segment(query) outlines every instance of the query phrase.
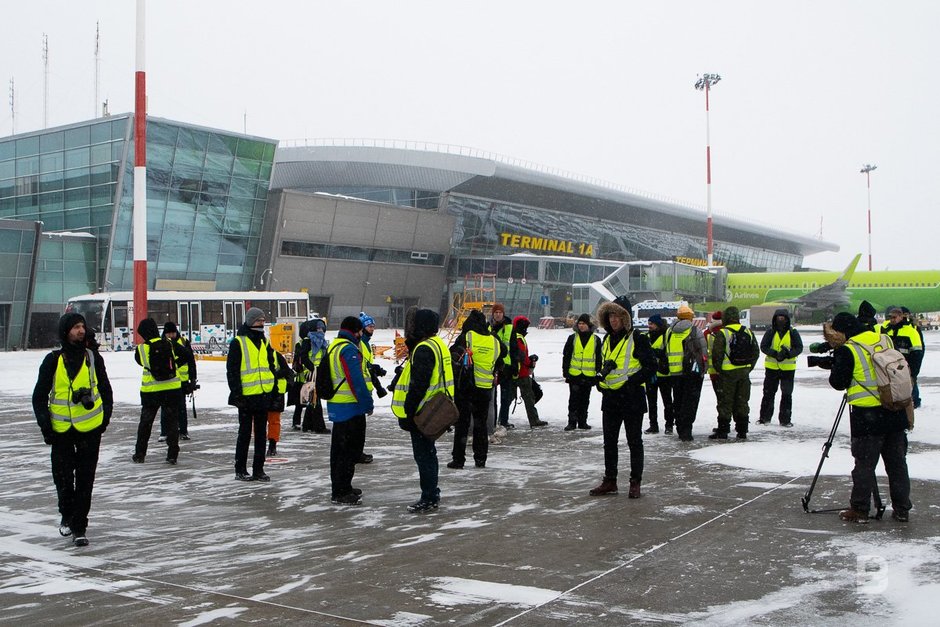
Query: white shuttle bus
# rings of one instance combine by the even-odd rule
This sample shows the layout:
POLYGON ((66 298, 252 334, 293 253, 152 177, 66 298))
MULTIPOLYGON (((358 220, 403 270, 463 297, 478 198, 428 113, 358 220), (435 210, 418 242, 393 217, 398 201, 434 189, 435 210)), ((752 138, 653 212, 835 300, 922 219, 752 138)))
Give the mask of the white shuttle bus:
MULTIPOLYGON (((242 323, 247 309, 257 307, 265 311, 268 323, 301 322, 309 318, 309 300, 306 292, 226 291, 201 292, 197 291, 148 291, 148 317, 153 318, 161 329, 166 321, 174 321, 183 335, 189 339, 197 350, 201 348, 209 350, 226 346, 242 323)), ((87 324, 97 332, 97 338, 102 347, 114 350, 133 350, 134 308, 133 291, 114 291, 77 296, 69 299, 65 312, 78 312, 85 317, 87 324)))

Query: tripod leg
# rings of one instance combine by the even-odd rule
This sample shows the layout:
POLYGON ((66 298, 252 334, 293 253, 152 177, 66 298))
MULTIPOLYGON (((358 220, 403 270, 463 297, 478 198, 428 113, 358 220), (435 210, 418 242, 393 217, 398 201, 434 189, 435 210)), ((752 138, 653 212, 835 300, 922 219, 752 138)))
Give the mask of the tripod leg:
POLYGON ((838 427, 847 404, 847 395, 843 395, 841 404, 827 440, 823 446, 823 451, 817 469, 810 486, 807 491, 801 499, 801 503, 805 513, 815 513, 822 510, 815 510, 811 511, 809 508, 809 502, 825 460, 828 456, 830 450, 832 446, 838 427))

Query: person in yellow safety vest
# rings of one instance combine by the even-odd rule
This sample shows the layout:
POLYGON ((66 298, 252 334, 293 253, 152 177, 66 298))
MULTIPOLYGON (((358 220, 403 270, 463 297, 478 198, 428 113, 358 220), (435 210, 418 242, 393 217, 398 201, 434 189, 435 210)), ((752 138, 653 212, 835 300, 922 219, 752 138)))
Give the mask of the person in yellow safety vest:
POLYGON ((631 305, 626 296, 620 296, 611 303, 604 303, 599 307, 596 317, 606 333, 602 346, 602 366, 598 376, 598 386, 602 394, 602 414, 605 474, 601 483, 590 491, 591 496, 617 494, 618 460, 618 443, 621 425, 625 431, 630 454, 630 481, 629 498, 639 498, 644 465, 644 453, 642 437, 643 415, 646 411, 646 397, 644 385, 656 372, 657 364, 647 336, 632 328, 631 305))
POLYGON ((459 419, 455 426, 452 460, 446 467, 453 469, 461 469, 465 466, 467 438, 472 426, 474 463, 477 468, 485 468, 488 455, 487 417, 497 370, 502 367, 502 358, 506 350, 497 337, 491 335, 485 315, 474 308, 463 323, 461 331, 450 348, 451 358, 455 375, 455 392, 454 399, 459 411, 459 419))
POLYGON ((355 505, 361 501, 361 490, 352 486, 355 468, 362 454, 366 430, 366 417, 374 411, 373 399, 365 380, 361 347, 362 322, 356 316, 348 316, 342 320, 338 335, 329 346, 323 359, 328 359, 334 393, 333 397, 327 401, 328 418, 333 423, 330 454, 331 488, 331 503, 344 505, 355 505))
MULTIPOLYGON (((375 332, 375 319, 361 311, 359 317, 363 327, 360 343, 363 358, 364 378, 371 394, 374 390, 378 398, 384 398, 388 393, 379 378, 387 374, 386 370, 374 362, 374 357, 371 344, 371 340, 375 332)), ((367 464, 373 462, 373 455, 363 452, 359 456, 357 463, 367 464)))
MULTIPOLYGON (((703 334, 706 338, 708 354, 710 356, 712 352, 716 335, 720 334, 723 325, 722 316, 722 311, 718 310, 711 314, 711 320, 707 325, 703 334)), ((720 405, 720 387, 718 384, 718 374, 713 365, 709 356, 707 371, 716 399, 716 416, 720 405)))
MULTIPOLYGON (((325 356, 328 343, 325 337, 326 327, 326 322, 320 318, 301 324, 302 339, 297 348, 299 355, 295 355, 295 361, 299 359, 300 366, 298 380, 300 384, 313 380, 316 369, 321 360, 325 356)), ((324 419, 322 398, 316 397, 314 402, 304 406, 301 402, 296 406, 293 418, 293 429, 320 434, 327 434, 332 432, 326 425, 324 419), (303 417, 301 423, 301 412, 303 417)))
POLYGON ((516 357, 516 348, 510 343, 513 327, 509 319, 505 314, 505 309, 503 303, 495 303, 492 308, 492 318, 490 322, 490 332, 498 338, 505 348, 502 367, 497 378, 497 383, 499 387, 499 406, 497 414, 497 424, 507 430, 514 429, 515 425, 509 422, 509 415, 510 409, 516 398, 516 388, 512 373, 513 368, 516 357))
POLYGON ((131 460, 136 463, 144 463, 148 448, 154 422, 158 409, 166 415, 166 438, 167 450, 166 463, 176 465, 179 453, 179 422, 178 413, 183 402, 181 384, 178 372, 181 361, 171 342, 160 337, 157 323, 150 317, 138 323, 137 332, 144 341, 135 348, 135 360, 142 368, 140 395, 141 401, 141 411, 134 454, 131 460), (158 378, 153 371, 159 371, 156 363, 160 359, 154 359, 154 352, 171 355, 168 365, 170 370, 165 377, 158 378))
POLYGON ((903 354, 910 369, 913 387, 912 396, 913 405, 915 409, 920 407, 921 401, 917 379, 921 368, 924 355, 924 344, 922 332, 914 324, 910 319, 910 313, 905 307, 891 309, 888 314, 888 320, 883 330, 892 340, 896 349, 903 354))
POLYGON ((760 350, 765 356, 764 362, 765 372, 758 424, 769 424, 773 416, 776 392, 779 385, 781 395, 778 418, 781 426, 792 427, 792 397, 797 358, 803 352, 803 344, 799 331, 792 327, 788 309, 780 308, 775 311, 770 328, 766 330, 760 344, 760 350))
POLYGON ((587 422, 591 391, 596 383, 596 375, 601 369, 601 342, 595 334, 593 325, 589 314, 585 313, 579 316, 575 324, 575 330, 567 339, 563 349, 562 364, 562 374, 569 387, 568 414, 568 423, 563 430, 571 431, 577 428, 587 430, 592 428, 587 422))
POLYGON ((110 422, 113 409, 113 393, 102 357, 98 354, 93 331, 87 331, 85 317, 76 313, 65 313, 59 320, 58 331, 62 349, 47 353, 40 367, 32 398, 33 410, 45 443, 51 447, 51 470, 57 494, 60 518, 59 533, 63 536, 71 535, 76 546, 88 546, 86 532, 101 439, 110 422))
POLYGON ((670 385, 673 397, 673 408, 675 419, 675 426, 679 439, 686 442, 693 440, 692 429, 696 418, 704 375, 707 369, 707 342, 701 330, 693 324, 694 311, 686 305, 678 307, 677 318, 666 334, 664 341, 669 370, 670 385))
POLYGON ((671 380, 668 365, 664 343, 668 326, 660 314, 652 314, 647 321, 648 329, 646 333, 657 361, 657 372, 646 385, 649 427, 643 433, 650 434, 659 434, 657 393, 661 397, 663 404, 663 413, 665 433, 670 435, 673 431, 674 419, 675 419, 671 380))
POLYGON ((875 485, 875 470, 880 456, 889 479, 889 488, 894 520, 907 523, 912 505, 910 498, 910 482, 906 458, 908 443, 905 431, 909 426, 906 411, 902 409, 895 411, 882 407, 878 390, 874 364, 869 352, 879 340, 879 333, 862 324, 851 313, 839 313, 832 320, 832 329, 844 335, 848 341, 833 350, 829 383, 834 390, 845 390, 850 412, 851 450, 855 463, 851 474, 853 482, 849 508, 840 512, 840 518, 846 522, 867 523, 873 489, 875 485))
POLYGON ((281 426, 281 415, 285 408, 285 395, 288 390, 289 383, 293 378, 293 373, 285 357, 275 349, 274 353, 276 361, 275 376, 276 383, 271 395, 270 405, 267 412, 267 435, 268 447, 265 456, 270 457, 277 455, 277 444, 280 440, 281 426))
POLYGON ((238 409, 239 426, 235 451, 235 480, 268 482, 271 478, 264 472, 267 432, 268 411, 277 386, 275 371, 279 368, 275 352, 266 339, 264 334, 265 314, 260 308, 252 307, 246 311, 244 320, 230 344, 226 362, 226 376, 230 392, 228 403, 238 409), (247 471, 248 449, 254 434, 254 444, 251 475, 247 471))
MULTIPOLYGON (((197 373, 197 369, 195 357, 189 339, 180 334, 177 325, 172 321, 167 321, 164 325, 162 337, 172 343, 175 352, 180 361, 177 371, 180 379, 182 392, 178 413, 179 435, 180 440, 190 440, 188 429, 188 414, 186 404, 186 396, 195 392, 197 373)), ((160 436, 158 441, 163 442, 166 438, 166 420, 165 413, 161 409, 160 422, 160 436)))
POLYGON ((429 399, 438 394, 454 394, 454 379, 450 353, 444 341, 437 335, 440 317, 437 313, 428 309, 409 309, 406 315, 405 325, 406 345, 409 351, 409 357, 393 382, 392 410, 398 421, 399 427, 410 433, 414 458, 418 469, 421 494, 419 500, 408 506, 408 512, 421 513, 437 509, 440 497, 438 482, 439 466, 435 442, 421 433, 413 419, 429 399))
POLYGON ((760 355, 759 346, 752 332, 740 324, 740 313, 737 307, 730 306, 722 312, 723 327, 720 332, 714 334, 715 339, 710 355, 710 362, 718 374, 718 384, 720 388, 718 414, 718 427, 708 438, 715 440, 726 440, 730 431, 730 426, 733 418, 738 439, 744 441, 747 437, 749 418, 750 380, 749 375, 760 355), (732 343, 738 346, 738 341, 731 342, 733 337, 740 338, 740 346, 746 349, 746 364, 733 364, 730 353, 732 343))

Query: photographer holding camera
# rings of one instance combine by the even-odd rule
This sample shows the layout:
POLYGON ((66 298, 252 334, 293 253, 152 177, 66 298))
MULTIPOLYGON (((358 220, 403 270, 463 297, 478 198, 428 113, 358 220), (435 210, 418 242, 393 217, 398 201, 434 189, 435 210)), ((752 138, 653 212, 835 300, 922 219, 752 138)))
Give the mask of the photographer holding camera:
MULTIPOLYGON (((875 367, 869 351, 879 342, 879 334, 863 325, 851 313, 838 313, 833 320, 830 328, 846 338, 846 342, 831 341, 827 344, 834 349, 831 358, 823 357, 814 360, 819 367, 832 366, 828 382, 833 389, 846 391, 850 412, 851 450, 855 463, 852 473, 853 485, 850 498, 850 508, 840 512, 840 518, 846 522, 867 523, 875 479, 875 468, 880 456, 883 460, 888 477, 893 511, 892 517, 899 522, 907 522, 910 508, 910 483, 906 459, 908 418, 904 409, 893 411, 882 406, 875 374, 875 367)), ((813 345, 814 349, 824 349, 823 345, 813 345)))
POLYGON ((74 546, 88 546, 86 532, 101 438, 109 423, 113 409, 113 393, 102 357, 93 348, 93 332, 86 331, 84 316, 76 313, 67 313, 60 318, 58 328, 62 349, 50 352, 41 364, 32 399, 33 409, 45 443, 51 446, 51 469, 58 497, 58 507, 61 517, 59 532, 62 536, 72 535, 74 546))
POLYGON ((601 346, 602 364, 597 384, 602 394, 602 415, 605 473, 602 482, 588 493, 592 496, 617 494, 618 458, 618 441, 622 424, 624 428, 630 453, 630 481, 629 498, 639 498, 644 462, 642 435, 643 416, 647 409, 644 384, 656 373, 657 361, 646 335, 633 330, 630 302, 624 295, 609 303, 603 303, 598 310, 597 318, 607 333, 601 346))

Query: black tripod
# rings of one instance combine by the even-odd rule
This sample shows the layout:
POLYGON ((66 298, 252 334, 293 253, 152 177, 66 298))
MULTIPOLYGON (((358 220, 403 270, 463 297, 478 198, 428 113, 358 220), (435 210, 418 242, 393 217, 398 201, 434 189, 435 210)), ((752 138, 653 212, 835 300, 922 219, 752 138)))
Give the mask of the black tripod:
MULTIPOLYGON (((823 452, 813 479, 807 491, 801 499, 802 506, 805 513, 824 513, 841 511, 842 508, 818 509, 809 510, 809 505, 810 499, 815 487, 820 473, 825 460, 829 455, 830 450, 839 425, 847 404, 847 395, 844 395, 839 409, 828 438, 823 447, 823 452)), ((881 498, 877 480, 873 481, 873 497, 876 510, 876 514, 873 518, 880 520, 882 518, 886 508, 881 498)))

